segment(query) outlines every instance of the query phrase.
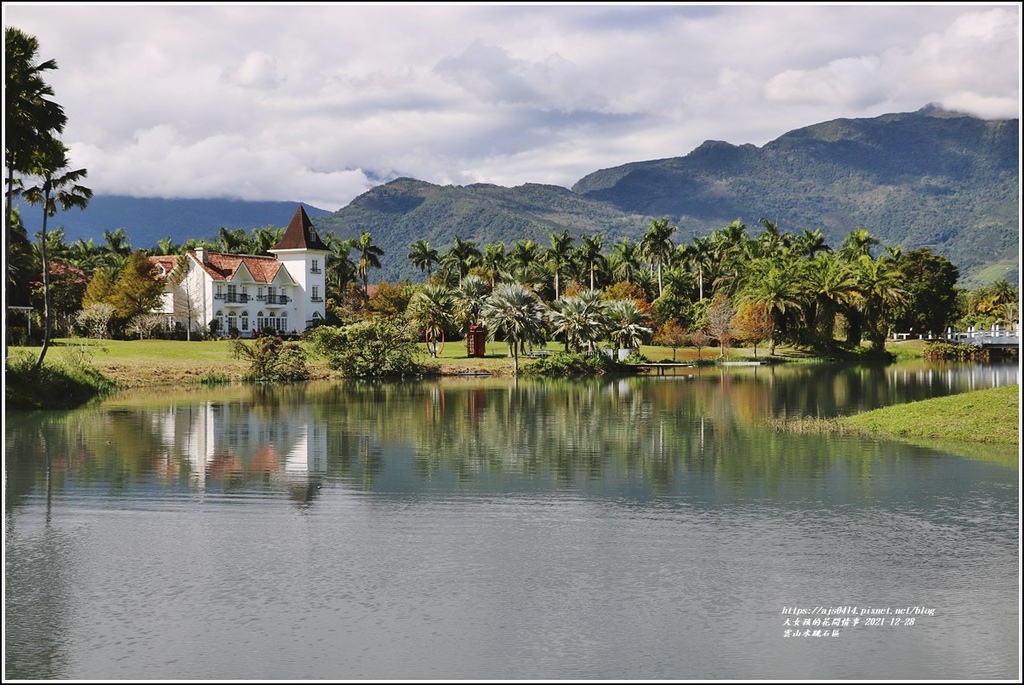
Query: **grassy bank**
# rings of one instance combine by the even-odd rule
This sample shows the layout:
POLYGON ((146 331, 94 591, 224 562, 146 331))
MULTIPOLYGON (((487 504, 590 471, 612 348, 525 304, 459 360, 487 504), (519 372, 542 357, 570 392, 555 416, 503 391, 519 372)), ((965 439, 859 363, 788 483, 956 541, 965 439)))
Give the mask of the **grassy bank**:
POLYGON ((1019 384, 975 391, 886 407, 841 419, 843 425, 868 434, 914 441, 935 440, 966 443, 1019 445, 1020 414, 1019 409, 1019 384))

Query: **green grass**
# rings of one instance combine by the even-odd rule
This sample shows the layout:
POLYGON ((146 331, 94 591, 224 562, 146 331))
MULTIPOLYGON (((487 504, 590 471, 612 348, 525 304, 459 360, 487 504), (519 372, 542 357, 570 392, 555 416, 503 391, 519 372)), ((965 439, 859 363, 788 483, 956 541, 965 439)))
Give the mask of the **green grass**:
POLYGON ((905 440, 1012 445, 1019 445, 1020 414, 1019 409, 1019 385, 1011 385, 891 406, 840 419, 839 424, 868 434, 905 440))

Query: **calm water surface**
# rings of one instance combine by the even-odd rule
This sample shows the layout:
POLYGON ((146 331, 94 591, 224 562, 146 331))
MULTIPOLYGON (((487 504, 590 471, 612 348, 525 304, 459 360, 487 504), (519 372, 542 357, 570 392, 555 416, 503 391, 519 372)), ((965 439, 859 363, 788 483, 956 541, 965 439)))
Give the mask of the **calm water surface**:
POLYGON ((1019 382, 1018 366, 898 365, 886 367, 751 368, 677 376, 548 383, 455 379, 417 383, 321 383, 269 390, 242 387, 125 395, 73 412, 6 413, 5 427, 5 677, 24 679, 1019 679, 1019 475, 1016 451, 928 448, 840 436, 784 435, 764 426, 768 417, 843 414, 906 401, 1019 382))

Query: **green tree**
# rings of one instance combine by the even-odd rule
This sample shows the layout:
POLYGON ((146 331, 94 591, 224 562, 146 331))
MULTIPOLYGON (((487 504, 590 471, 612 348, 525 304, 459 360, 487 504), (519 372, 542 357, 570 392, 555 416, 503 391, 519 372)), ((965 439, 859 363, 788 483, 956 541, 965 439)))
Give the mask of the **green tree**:
POLYGON ((565 297, 552 303, 550 316, 554 335, 562 338, 567 352, 593 351, 597 342, 605 335, 606 329, 605 306, 600 291, 589 290, 572 297, 565 297))
POLYGON ((442 284, 428 283, 417 290, 410 301, 408 312, 411 320, 418 331, 422 331, 427 344, 428 351, 435 359, 438 355, 440 343, 449 331, 454 329, 455 325, 453 313, 455 302, 454 294, 448 286, 442 284))
POLYGON ((577 259, 581 262, 584 267, 583 272, 587 275, 589 282, 589 287, 591 291, 595 290, 597 274, 601 273, 604 267, 604 257, 602 253, 603 245, 603 238, 601 233, 582 237, 581 242, 577 249, 577 259))
POLYGON ((896 330, 921 334, 928 332, 940 335, 946 331, 948 325, 958 320, 962 313, 958 308, 956 283, 959 278, 959 269, 946 257, 933 254, 930 248, 919 248, 902 254, 897 264, 904 277, 904 288, 906 292, 906 304, 895 313, 892 324, 896 330))
POLYGON ((648 325, 649 319, 633 299, 621 299, 605 302, 605 315, 607 323, 607 334, 614 344, 620 349, 628 349, 635 352, 652 335, 652 328, 648 325))
POLYGON ((650 224, 639 244, 640 255, 647 259, 657 274, 658 290, 659 298, 663 293, 663 282, 662 273, 664 263, 669 260, 674 250, 674 245, 672 241, 672 236, 678 229, 674 226, 670 226, 667 218, 658 220, 651 220, 650 224))
POLYGON ((41 368, 50 343, 52 321, 50 307, 49 276, 50 268, 46 250, 48 218, 56 215, 58 209, 67 210, 73 207, 84 209, 92 195, 92 190, 78 184, 87 174, 86 169, 68 170, 67 148, 59 140, 51 139, 46 146, 37 149, 32 156, 30 172, 38 184, 24 190, 23 195, 31 205, 41 205, 43 210, 42 227, 40 236, 41 266, 43 277, 44 307, 44 334, 42 348, 34 369, 41 368))
POLYGON ((800 311, 802 301, 801 292, 802 284, 799 271, 794 262, 777 259, 754 260, 750 267, 750 274, 740 295, 740 301, 765 304, 774 322, 769 336, 770 354, 774 356, 777 344, 777 333, 779 321, 791 311, 800 311))
POLYGON ((383 249, 376 245, 373 241, 370 233, 363 231, 353 246, 359 255, 356 265, 363 287, 364 296, 368 296, 368 273, 370 268, 381 268, 380 258, 384 253, 383 249))
POLYGON ((159 305, 164 289, 164 283, 154 277, 151 263, 143 250, 137 250, 128 256, 128 263, 111 287, 104 301, 114 306, 115 310, 114 326, 121 330, 136 316, 148 314, 159 305))
POLYGON ((546 309, 543 304, 531 290, 518 283, 502 283, 495 287, 485 304, 481 313, 485 325, 492 340, 501 335, 507 343, 513 359, 513 372, 518 376, 519 364, 519 349, 528 342, 540 341, 544 330, 546 309))
POLYGON ((554 275, 554 296, 556 300, 561 296, 560 277, 562 270, 568 266, 571 260, 573 239, 570 235, 568 230, 564 230, 560 233, 550 233, 550 246, 546 249, 544 254, 548 265, 554 275))
POLYGON ((428 279, 432 274, 434 265, 440 261, 440 257, 438 251, 430 246, 429 242, 421 239, 414 242, 411 246, 408 258, 414 267, 426 272, 428 279))
POLYGON ((906 291, 903 287, 903 277, 895 261, 884 256, 874 259, 868 254, 862 254, 857 261, 859 309, 863 314, 869 338, 875 351, 883 352, 890 322, 898 309, 906 304, 906 291))

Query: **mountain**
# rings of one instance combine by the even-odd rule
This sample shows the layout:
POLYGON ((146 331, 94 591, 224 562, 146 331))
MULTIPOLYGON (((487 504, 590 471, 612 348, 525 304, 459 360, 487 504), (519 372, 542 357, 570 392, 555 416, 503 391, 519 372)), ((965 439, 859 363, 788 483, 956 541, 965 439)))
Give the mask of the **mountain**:
MULTIPOLYGON (((367 230, 385 253, 372 278, 389 281, 424 278, 406 258, 412 243, 422 238, 443 254, 457 237, 483 245, 530 238, 547 247, 551 234, 567 229, 577 241, 581 234, 601 233, 607 247, 625 237, 638 241, 652 220, 666 218, 679 229, 673 238, 676 244, 707 235, 737 219, 747 224, 751 235, 759 233, 759 218, 767 218, 784 231, 820 230, 834 248, 855 228, 865 228, 885 246, 928 247, 954 261, 961 271, 961 284, 970 287, 1002 278, 1018 280, 1020 240, 1019 120, 984 120, 928 106, 920 111, 860 119, 838 119, 791 131, 760 147, 709 140, 685 156, 636 162, 587 174, 571 188, 531 183, 511 188, 492 185, 440 186, 404 177, 371 189, 335 213, 306 207, 317 231, 350 239, 367 230)), ((133 247, 150 247, 166 236, 181 244, 189 238, 215 238, 220 227, 245 228, 286 225, 298 203, 213 200, 161 200, 95 196, 86 210, 62 212, 52 224, 63 222, 69 241, 81 237, 102 240, 102 231, 124 226, 133 247)))
MULTIPOLYGON (((270 225, 286 227, 300 202, 266 201, 249 201, 218 199, 174 199, 144 198, 110 195, 95 195, 84 210, 72 209, 60 212, 48 223, 50 227, 63 226, 67 243, 80 239, 103 244, 103 232, 123 228, 133 248, 147 249, 156 246, 158 241, 170 237, 176 244, 183 244, 189 239, 216 239, 220 228, 252 230, 270 225)), ((27 227, 34 234, 35 217, 41 217, 41 208, 27 205, 19 197, 17 204, 27 227)), ((326 210, 303 205, 311 220, 330 213, 326 210)))

